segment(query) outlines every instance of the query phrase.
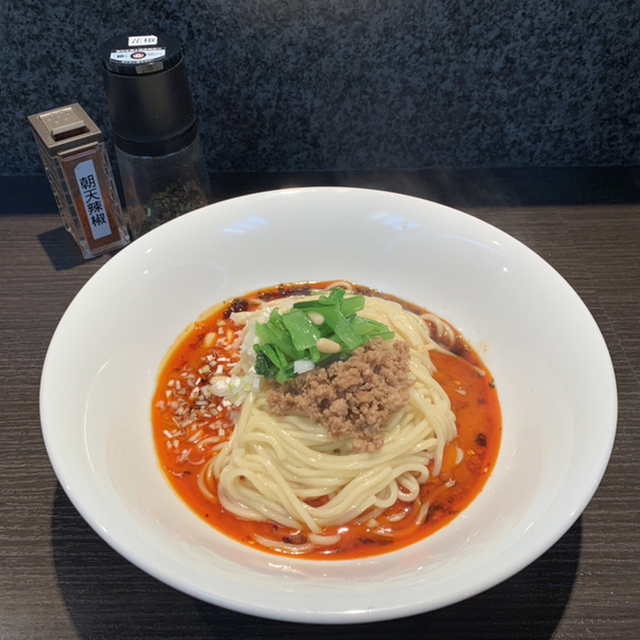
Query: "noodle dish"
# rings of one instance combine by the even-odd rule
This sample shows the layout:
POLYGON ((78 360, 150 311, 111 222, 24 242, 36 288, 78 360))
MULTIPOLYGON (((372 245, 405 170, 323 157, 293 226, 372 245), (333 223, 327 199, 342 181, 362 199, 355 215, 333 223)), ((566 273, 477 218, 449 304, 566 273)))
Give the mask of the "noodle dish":
POLYGON ((296 622, 332 624, 379 621, 419 614, 458 603, 508 579, 540 557, 564 535, 588 505, 607 466, 616 430, 617 394, 611 359, 600 331, 584 302, 556 270, 521 242, 475 216, 417 198, 375 190, 339 188, 301 188, 258 193, 205 206, 158 227, 105 260, 67 308, 51 340, 43 366, 40 391, 41 427, 48 455, 62 488, 82 517, 115 551, 156 579, 205 602, 250 615, 296 622))
POLYGON ((321 558, 363 557, 389 552, 428 536, 458 515, 482 488, 495 464, 500 440, 500 414, 495 383, 481 360, 450 324, 433 314, 349 282, 275 286, 213 307, 188 328, 164 360, 153 404, 154 435, 162 467, 175 490, 203 519, 229 535, 256 548, 288 555, 321 558))

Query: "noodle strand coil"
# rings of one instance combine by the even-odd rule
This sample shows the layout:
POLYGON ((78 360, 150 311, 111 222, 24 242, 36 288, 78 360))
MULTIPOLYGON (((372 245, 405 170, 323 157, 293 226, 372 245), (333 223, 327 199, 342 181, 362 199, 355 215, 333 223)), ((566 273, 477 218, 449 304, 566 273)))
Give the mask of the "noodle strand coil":
POLYGON ((405 310, 397 303, 379 298, 367 297, 363 316, 386 324, 397 336, 410 344, 410 370, 415 380, 408 403, 389 419, 384 444, 378 451, 364 453, 354 452, 349 438, 335 440, 316 422, 300 416, 275 416, 269 413, 265 392, 252 393, 244 403, 232 436, 217 455, 204 465, 199 476, 199 486, 207 495, 217 494, 223 508, 242 518, 258 521, 272 521, 287 527, 305 527, 315 534, 320 534, 326 526, 344 524, 372 509, 385 509, 399 500, 409 502, 416 499, 421 485, 429 479, 429 465, 433 461, 433 474, 438 475, 442 462, 444 446, 456 437, 456 425, 449 398, 432 376, 434 369, 429 352, 439 348, 432 340, 425 322, 419 317, 405 310))

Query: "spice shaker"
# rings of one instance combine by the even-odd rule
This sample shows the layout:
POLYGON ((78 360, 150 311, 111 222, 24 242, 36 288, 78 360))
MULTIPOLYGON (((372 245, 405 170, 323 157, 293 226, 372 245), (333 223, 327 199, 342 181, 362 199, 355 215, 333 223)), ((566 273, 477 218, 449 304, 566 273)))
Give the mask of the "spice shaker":
POLYGON ((104 81, 118 163, 120 171, 131 233, 136 237, 172 218, 207 204, 210 199, 210 187, 185 65, 181 42, 167 34, 157 33, 152 35, 134 36, 124 35, 113 38, 103 44, 101 50, 104 81))
POLYGON ((126 229, 121 207, 106 148, 101 131, 80 105, 74 103, 69 105, 28 116, 43 164, 66 229, 70 232, 80 247, 84 257, 88 259, 125 246, 130 240, 126 229))

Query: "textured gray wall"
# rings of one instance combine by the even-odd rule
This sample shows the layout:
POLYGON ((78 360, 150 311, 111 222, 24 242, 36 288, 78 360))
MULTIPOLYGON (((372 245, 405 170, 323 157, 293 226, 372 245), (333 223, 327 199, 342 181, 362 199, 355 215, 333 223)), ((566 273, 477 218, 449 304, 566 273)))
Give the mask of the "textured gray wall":
POLYGON ((67 0, 0 0, 0 57, 2 64, 0 91, 0 174, 43 173, 25 116, 78 100, 108 135, 109 127, 97 52, 99 43, 114 34, 164 30, 182 39, 210 170, 220 171, 339 170, 394 168, 607 165, 640 165, 640 3, 627 0, 507 0, 159 0, 154 2, 67 0))

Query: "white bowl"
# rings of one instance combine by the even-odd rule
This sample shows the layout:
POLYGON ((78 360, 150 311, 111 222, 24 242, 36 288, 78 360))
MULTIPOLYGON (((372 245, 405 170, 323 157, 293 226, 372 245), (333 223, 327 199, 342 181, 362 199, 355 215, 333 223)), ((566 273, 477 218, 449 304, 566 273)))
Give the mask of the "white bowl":
POLYGON ((469 215, 427 201, 380 191, 337 188, 309 188, 260 193, 211 205, 166 224, 136 241, 105 264, 80 291, 60 322, 48 350, 41 381, 41 421, 48 454, 62 486, 83 517, 114 549, 157 579, 205 601, 249 614, 299 622, 341 623, 380 620, 424 612, 460 601, 507 579, 541 555, 565 533, 588 504, 606 468, 615 434, 618 399, 610 356, 593 317, 567 282, 534 252, 501 231, 469 215), (151 398, 160 361, 182 329, 213 303, 280 282, 344 279, 392 293, 435 312, 452 322, 481 353, 496 381, 503 414, 503 437, 497 465, 480 496, 453 522, 425 540, 397 552, 362 560, 316 561, 282 558, 243 546, 218 533, 190 511, 169 487, 157 463, 150 425, 151 398))

